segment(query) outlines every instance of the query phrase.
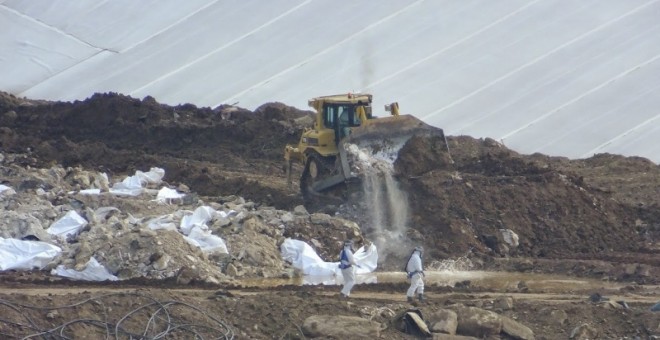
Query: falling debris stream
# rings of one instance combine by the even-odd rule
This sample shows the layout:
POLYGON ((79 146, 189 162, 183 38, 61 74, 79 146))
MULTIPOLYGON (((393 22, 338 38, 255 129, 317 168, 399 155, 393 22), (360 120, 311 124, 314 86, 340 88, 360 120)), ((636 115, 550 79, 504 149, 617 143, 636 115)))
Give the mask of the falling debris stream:
POLYGON ((406 236, 406 232, 408 228, 409 212, 408 198, 395 179, 393 165, 403 141, 385 147, 379 145, 377 153, 371 152, 354 144, 347 145, 347 149, 354 161, 352 171, 358 173, 363 177, 362 188, 364 210, 367 215, 367 222, 363 227, 369 240, 377 246, 379 253, 379 261, 384 262, 388 255, 393 254, 404 256, 412 245, 406 236))

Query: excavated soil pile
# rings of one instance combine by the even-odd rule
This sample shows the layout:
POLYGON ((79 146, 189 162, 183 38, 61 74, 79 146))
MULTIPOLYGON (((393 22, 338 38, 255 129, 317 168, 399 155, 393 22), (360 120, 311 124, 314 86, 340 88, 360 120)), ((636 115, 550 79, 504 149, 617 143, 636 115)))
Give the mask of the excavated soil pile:
POLYGON ((201 195, 231 194, 254 198, 261 202, 274 205, 279 208, 292 207, 302 202, 287 190, 282 176, 274 176, 282 173, 284 144, 298 142, 301 124, 306 124, 309 113, 277 103, 267 104, 252 112, 235 107, 199 108, 189 104, 174 107, 160 104, 150 97, 140 100, 117 94, 97 94, 82 102, 35 102, 6 95, 0 96, 0 148, 6 152, 31 153, 34 158, 26 159, 26 165, 41 166, 59 163, 65 167, 77 166, 106 172, 110 175, 132 174, 136 170, 157 166, 163 168, 173 184, 184 183, 201 195))
MULTIPOLYGON (((451 161, 443 141, 423 138, 412 138, 404 147, 396 164, 400 181, 406 189, 414 215, 411 224, 416 230, 419 241, 430 246, 429 255, 434 258, 450 257, 470 250, 498 257, 561 258, 599 259, 640 263, 645 268, 637 272, 647 273, 650 266, 655 273, 660 263, 658 244, 660 233, 660 209, 657 184, 660 177, 660 167, 645 159, 606 155, 597 155, 590 159, 576 161, 539 155, 520 155, 491 139, 479 140, 462 136, 448 138, 451 161), (507 235, 514 235, 515 240, 507 240, 507 235), (613 171, 601 169, 609 166, 613 171)), ((657 276, 637 278, 657 282, 657 276)))

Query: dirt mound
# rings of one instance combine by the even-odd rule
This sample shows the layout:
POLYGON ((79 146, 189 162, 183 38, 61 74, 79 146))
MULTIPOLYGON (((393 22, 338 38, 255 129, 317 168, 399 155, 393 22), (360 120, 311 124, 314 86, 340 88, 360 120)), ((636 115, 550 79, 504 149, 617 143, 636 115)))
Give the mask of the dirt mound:
MULTIPOLYGON (((596 256, 602 252, 628 252, 651 247, 658 239, 649 240, 638 226, 659 223, 652 219, 640 222, 635 208, 612 199, 612 195, 589 186, 584 178, 569 171, 570 165, 559 167, 538 162, 534 157, 521 155, 490 139, 480 140, 467 137, 448 138, 453 164, 447 162, 448 156, 438 140, 413 139, 402 149, 396 165, 400 172, 401 183, 405 186, 415 213, 412 224, 423 236, 419 241, 429 244, 433 257, 446 257, 471 250, 499 256, 569 257, 578 253, 596 256), (504 240, 507 230, 517 234, 516 244, 504 240)), ((646 172, 658 166, 641 161, 640 165, 646 172)), ((604 162, 595 158, 592 163, 604 162)))
POLYGON ((297 142, 301 119, 310 114, 278 103, 265 104, 255 112, 231 106, 223 106, 216 108, 199 108, 190 104, 171 106, 159 104, 151 96, 141 100, 114 93, 94 95, 85 101, 67 102, 51 102, 39 105, 32 102, 28 105, 12 96, 6 95, 0 98, 0 120, 3 126, 0 130, 0 148, 6 152, 30 153, 36 166, 58 163, 64 166, 80 166, 119 175, 132 173, 136 170, 157 166, 164 168, 168 174, 168 179, 172 184, 186 183, 194 191, 204 195, 222 195, 237 194, 280 207, 292 207, 300 203, 293 191, 285 192, 285 182, 259 179, 281 172, 284 144, 297 142))

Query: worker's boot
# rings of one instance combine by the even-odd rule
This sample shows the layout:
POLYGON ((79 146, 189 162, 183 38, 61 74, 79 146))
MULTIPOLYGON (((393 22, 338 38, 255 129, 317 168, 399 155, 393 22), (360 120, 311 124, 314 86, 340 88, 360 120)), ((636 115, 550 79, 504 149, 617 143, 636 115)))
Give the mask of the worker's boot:
POLYGON ((414 301, 413 297, 409 296, 407 296, 407 302, 411 303, 415 302, 414 301))
POLYGON ((419 303, 420 302, 424 302, 424 298, 423 294, 418 294, 419 303))

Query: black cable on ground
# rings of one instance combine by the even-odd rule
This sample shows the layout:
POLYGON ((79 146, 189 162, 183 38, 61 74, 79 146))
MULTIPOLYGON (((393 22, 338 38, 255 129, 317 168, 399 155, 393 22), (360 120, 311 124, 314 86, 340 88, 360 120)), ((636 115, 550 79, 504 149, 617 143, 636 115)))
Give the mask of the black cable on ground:
MULTIPOLYGON (((233 339, 235 335, 232 329, 228 324, 197 307, 182 301, 160 301, 145 294, 120 292, 101 295, 84 299, 74 303, 62 306, 38 306, 0 299, 0 337, 8 339, 55 339, 60 340, 76 338, 73 327, 82 325, 87 329, 98 329, 99 338, 112 339, 133 339, 156 340, 172 337, 181 337, 199 339, 233 339), (95 307, 101 306, 103 310, 100 314, 98 319, 91 318, 69 319, 57 325, 39 326, 48 322, 43 321, 43 313, 47 311, 54 311, 63 310, 58 316, 67 315, 64 310, 77 308, 91 302, 95 307), (119 316, 117 320, 110 320, 108 316, 108 307, 101 301, 106 300, 116 301, 112 298, 119 296, 123 297, 128 296, 137 297, 131 301, 136 303, 140 298, 149 301, 119 316), (15 314, 17 318, 11 320, 11 314, 15 314), (2 312, 3 307, 10 310, 2 312), (23 324, 19 319, 28 322, 23 324), (197 320, 191 323, 191 319, 197 320)), ((73 310, 69 315, 77 315, 73 310)))

